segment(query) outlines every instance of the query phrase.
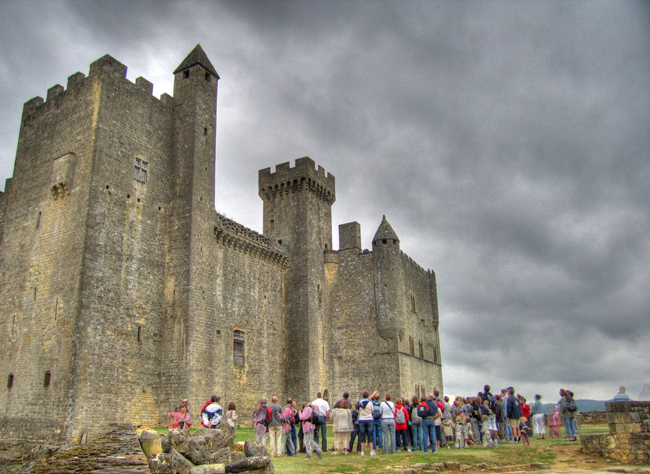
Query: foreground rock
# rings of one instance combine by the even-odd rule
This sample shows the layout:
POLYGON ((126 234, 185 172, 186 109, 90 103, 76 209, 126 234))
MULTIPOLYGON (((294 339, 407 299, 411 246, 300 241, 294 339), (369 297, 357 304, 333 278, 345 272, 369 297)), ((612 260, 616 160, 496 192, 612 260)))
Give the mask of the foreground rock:
POLYGON ((248 441, 243 445, 243 452, 239 451, 242 447, 235 448, 233 432, 227 426, 222 429, 211 429, 201 428, 190 436, 187 432, 179 430, 170 430, 168 434, 163 436, 144 432, 140 435, 139 440, 143 451, 147 458, 148 465, 152 474, 215 474, 244 472, 259 474, 273 474, 274 470, 271 460, 265 447, 259 443, 248 441))

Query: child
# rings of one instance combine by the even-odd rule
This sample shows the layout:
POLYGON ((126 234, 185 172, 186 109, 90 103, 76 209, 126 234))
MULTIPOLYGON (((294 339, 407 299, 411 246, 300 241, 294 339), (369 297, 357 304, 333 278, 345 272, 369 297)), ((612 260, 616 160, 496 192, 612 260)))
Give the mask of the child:
POLYGON ((550 439, 554 437, 560 438, 560 427, 561 419, 559 413, 559 407, 555 405, 554 409, 554 413, 548 415, 549 435, 550 439))
POLYGON ((456 436, 455 448, 457 449, 466 448, 465 441, 465 432, 464 428, 465 424, 465 418, 463 414, 458 414, 455 419, 455 438, 456 436))
POLYGON ((530 427, 527 423, 528 419, 525 417, 521 417, 519 421, 519 428, 521 435, 522 440, 522 444, 526 446, 530 446, 529 436, 531 435, 531 429, 530 427))
POLYGON ((451 450, 451 444, 453 440, 454 428, 454 424, 451 418, 445 418, 442 423, 442 430, 446 440, 447 448, 451 450))
POLYGON ((225 415, 226 423, 233 431, 233 435, 235 435, 237 424, 238 416, 236 412, 236 406, 234 402, 229 402, 228 410, 225 415))
POLYGON ((491 427, 488 422, 489 416, 484 414, 481 419, 482 423, 481 429, 481 433, 483 437, 483 445, 485 449, 494 445, 491 434, 491 427))

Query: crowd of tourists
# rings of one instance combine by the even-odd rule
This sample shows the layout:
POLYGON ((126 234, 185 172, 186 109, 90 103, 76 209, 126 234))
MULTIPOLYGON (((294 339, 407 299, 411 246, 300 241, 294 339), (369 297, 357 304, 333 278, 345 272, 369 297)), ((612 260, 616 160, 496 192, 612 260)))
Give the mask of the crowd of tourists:
MULTIPOLYGON (((452 403, 447 396, 441 397, 436 389, 426 397, 396 398, 387 393, 382 398, 378 392, 364 392, 360 401, 350 402, 348 391, 332 408, 319 391, 313 401, 305 403, 299 408, 291 397, 281 406, 278 397, 260 399, 252 415, 252 423, 258 442, 267 445, 271 456, 294 456, 303 451, 310 459, 313 451, 320 458, 327 449, 327 423, 331 423, 334 436, 332 455, 349 454, 355 451, 363 457, 367 452, 374 457, 379 450, 384 454, 417 450, 435 453, 440 449, 463 449, 475 444, 488 449, 505 442, 518 443, 529 446, 533 434, 539 439, 559 437, 562 423, 569 441, 576 441, 577 407, 570 390, 560 389, 560 398, 552 411, 545 412, 539 395, 534 395, 534 402, 529 402, 511 386, 494 396, 489 385, 485 385, 483 391, 474 396, 466 397, 457 396, 452 403)), ((220 405, 220 396, 214 395, 200 410, 201 426, 214 429, 224 422, 235 431, 239 420, 235 403, 231 402, 226 413, 220 405)), ((190 430, 192 422, 185 399, 175 412, 168 414, 170 428, 190 430)))

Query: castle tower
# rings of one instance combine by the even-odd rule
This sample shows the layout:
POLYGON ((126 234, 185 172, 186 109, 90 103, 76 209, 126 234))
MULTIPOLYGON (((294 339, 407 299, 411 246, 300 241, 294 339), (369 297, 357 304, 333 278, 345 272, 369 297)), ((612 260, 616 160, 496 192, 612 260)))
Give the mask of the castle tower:
POLYGON ((268 168, 259 171, 259 194, 264 202, 263 219, 263 231, 266 236, 287 247, 289 256, 286 283, 286 322, 285 385, 290 396, 300 400, 312 399, 317 392, 327 389, 329 349, 331 345, 329 339, 330 331, 324 262, 324 252, 332 249, 331 206, 335 200, 335 178, 320 166, 316 169, 314 161, 307 157, 296 159, 295 167, 291 168, 289 163, 278 164, 274 173, 268 168))
POLYGON ((189 398, 205 397, 200 375, 201 367, 205 365, 206 360, 200 348, 204 345, 192 343, 208 323, 207 293, 211 266, 206 264, 204 255, 213 239, 212 217, 214 213, 216 116, 217 94, 219 76, 200 45, 197 45, 175 70, 173 111, 172 192, 170 207, 170 231, 168 237, 168 254, 165 289, 165 329, 163 333, 163 347, 167 355, 163 361, 161 373, 164 380, 175 380, 175 384, 163 384, 169 390, 160 394, 161 410, 168 406, 184 391, 189 391, 189 398))
POLYGON ((377 300, 377 329, 382 338, 395 340, 395 350, 397 350, 397 337, 399 332, 404 330, 403 310, 406 306, 403 269, 401 260, 400 243, 399 239, 384 215, 381 223, 372 241, 373 250, 375 257, 375 292, 377 300))

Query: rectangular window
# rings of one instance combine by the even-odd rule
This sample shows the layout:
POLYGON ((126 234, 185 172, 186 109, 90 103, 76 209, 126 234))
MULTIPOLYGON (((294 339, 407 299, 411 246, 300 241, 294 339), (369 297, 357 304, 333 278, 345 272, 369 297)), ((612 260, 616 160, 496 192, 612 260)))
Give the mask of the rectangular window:
POLYGON ((234 365, 244 367, 245 363, 244 341, 245 342, 244 336, 244 332, 239 330, 235 330, 233 336, 233 349, 234 365))
POLYGON ((135 161, 134 175, 134 179, 135 179, 144 183, 148 182, 147 181, 148 167, 148 162, 144 161, 140 159, 136 158, 135 161))

